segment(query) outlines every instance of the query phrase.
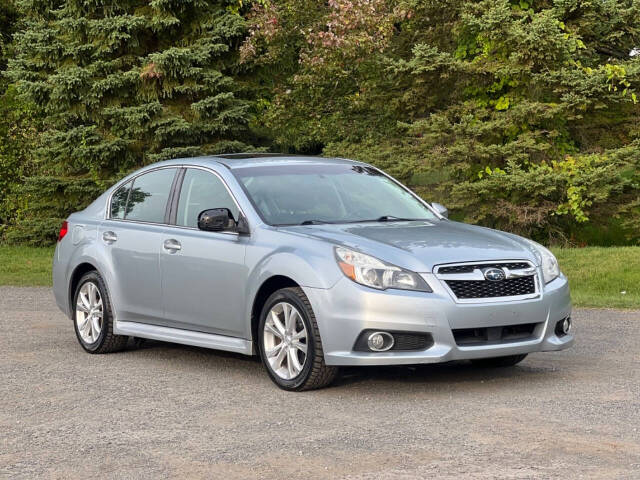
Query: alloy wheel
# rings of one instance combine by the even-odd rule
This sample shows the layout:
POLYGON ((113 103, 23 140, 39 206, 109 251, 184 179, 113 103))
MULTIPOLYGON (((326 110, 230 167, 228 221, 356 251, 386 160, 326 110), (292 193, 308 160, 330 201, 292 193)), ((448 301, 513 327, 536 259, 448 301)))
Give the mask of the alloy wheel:
POLYGON ((300 313, 292 304, 285 302, 279 302, 271 308, 264 323, 263 348, 271 369, 278 377, 287 380, 297 377, 301 372, 305 364, 307 357, 308 338, 306 326, 300 313))
POLYGON ((77 329, 83 341, 88 344, 96 342, 99 337, 102 330, 104 314, 104 309, 103 302, 98 287, 91 281, 84 283, 77 294, 76 314, 76 319, 77 329))

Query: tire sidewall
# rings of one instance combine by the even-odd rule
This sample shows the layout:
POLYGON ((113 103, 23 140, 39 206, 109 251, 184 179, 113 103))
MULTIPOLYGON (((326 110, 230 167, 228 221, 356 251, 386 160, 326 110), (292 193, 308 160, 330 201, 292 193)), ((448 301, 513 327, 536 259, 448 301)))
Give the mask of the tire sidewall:
POLYGON ((288 290, 284 289, 276 292, 268 298, 261 312, 258 330, 258 348, 262 362, 272 380, 281 388, 287 390, 295 390, 305 384, 311 373, 315 356, 315 344, 314 331, 310 317, 314 312, 309 312, 307 307, 299 298, 296 294, 288 290), (307 332, 307 353, 304 366, 299 375, 289 380, 279 377, 271 368, 265 354, 263 345, 264 327, 267 316, 274 305, 282 302, 287 302, 294 306, 299 312, 307 332))
POLYGON ((73 298, 73 302, 72 306, 74 331, 79 342, 83 349, 89 352, 96 352, 104 342, 108 329, 108 322, 110 322, 110 311, 108 298, 101 277, 95 272, 89 272, 82 277, 78 283, 73 298), (78 329, 76 314, 76 307, 80 290, 82 286, 89 282, 93 283, 98 289, 103 303, 103 317, 102 328, 99 336, 95 342, 89 344, 84 341, 78 329))

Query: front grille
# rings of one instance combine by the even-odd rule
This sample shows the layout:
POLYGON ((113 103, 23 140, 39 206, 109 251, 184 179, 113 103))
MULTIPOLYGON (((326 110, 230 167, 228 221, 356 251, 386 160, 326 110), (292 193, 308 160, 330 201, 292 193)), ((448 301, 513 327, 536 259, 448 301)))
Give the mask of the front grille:
POLYGON ((534 276, 514 278, 500 281, 476 280, 446 280, 447 284, 457 298, 462 299, 487 298, 504 297, 527 295, 535 293, 535 283, 534 276))
POLYGON ((530 268, 530 264, 523 262, 514 262, 510 263, 494 263, 472 264, 459 265, 447 266, 443 266, 438 269, 438 274, 470 273, 474 271, 474 269, 495 268, 506 268, 510 270, 517 270, 530 268))
POLYGON ((463 329, 453 329, 452 332, 457 345, 462 346, 475 346, 497 344, 519 342, 530 340, 534 338, 534 333, 537 323, 522 324, 496 327, 473 328, 463 329))

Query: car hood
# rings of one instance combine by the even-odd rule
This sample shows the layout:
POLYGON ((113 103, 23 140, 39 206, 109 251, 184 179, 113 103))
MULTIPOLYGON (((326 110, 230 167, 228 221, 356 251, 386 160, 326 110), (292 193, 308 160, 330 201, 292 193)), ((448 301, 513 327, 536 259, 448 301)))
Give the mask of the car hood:
POLYGON ((435 264, 473 261, 526 259, 538 263, 530 245, 522 237, 486 228, 445 220, 435 221, 421 221, 347 224, 326 224, 320 225, 279 227, 279 230, 323 240, 353 248, 381 259, 415 271, 430 272, 435 264))

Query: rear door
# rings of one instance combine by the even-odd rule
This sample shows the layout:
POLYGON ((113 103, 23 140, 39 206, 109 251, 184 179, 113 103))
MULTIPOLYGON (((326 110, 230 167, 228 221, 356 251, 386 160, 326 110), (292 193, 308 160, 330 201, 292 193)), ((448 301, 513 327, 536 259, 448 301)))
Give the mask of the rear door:
POLYGON ((229 208, 237 221, 240 209, 221 177, 209 170, 195 167, 186 169, 181 183, 176 190, 174 226, 166 230, 163 239, 164 247, 160 257, 163 282, 163 300, 166 319, 175 327, 217 334, 240 337, 245 334, 244 312, 247 300, 244 296, 246 290, 247 270, 244 263, 246 246, 248 238, 231 232, 208 232, 197 230, 198 215, 204 210, 214 208, 229 208))
POLYGON ((112 196, 108 218, 102 223, 99 233, 99 241, 103 242, 110 258, 113 280, 109 285, 110 291, 117 310, 118 320, 162 325, 164 321, 160 267, 159 259, 168 218, 168 205, 172 185, 179 169, 173 167, 158 169, 143 173, 118 189, 112 196))

